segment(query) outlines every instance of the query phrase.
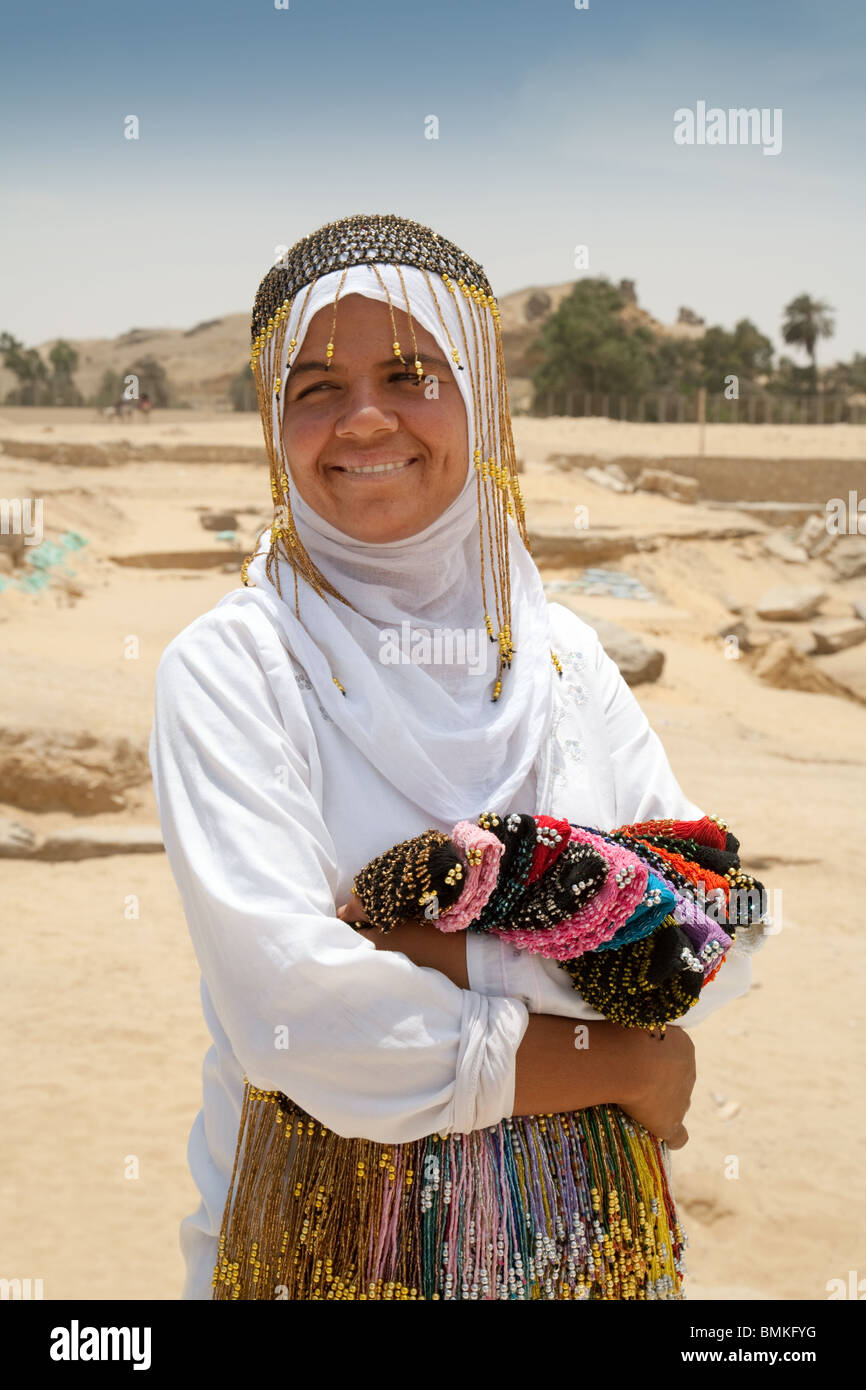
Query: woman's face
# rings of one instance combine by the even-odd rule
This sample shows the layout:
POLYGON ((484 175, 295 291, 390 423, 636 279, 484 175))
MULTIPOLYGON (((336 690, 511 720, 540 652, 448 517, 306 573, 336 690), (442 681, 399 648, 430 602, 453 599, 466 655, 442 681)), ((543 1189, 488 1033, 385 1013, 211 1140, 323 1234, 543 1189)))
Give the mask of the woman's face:
POLYGON ((324 369, 334 310, 329 304, 314 315, 284 385, 283 439, 293 481, 306 504, 335 527, 355 539, 375 543, 401 539, 416 534, 432 523, 461 492, 468 471, 467 420, 463 399, 452 370, 435 339, 412 318, 423 374, 419 386, 413 366, 414 354, 408 315, 393 306, 397 335, 409 371, 393 353, 394 334, 387 304, 355 293, 338 300, 334 355, 329 370, 324 369), (377 465, 399 465, 379 472, 359 471, 377 465))

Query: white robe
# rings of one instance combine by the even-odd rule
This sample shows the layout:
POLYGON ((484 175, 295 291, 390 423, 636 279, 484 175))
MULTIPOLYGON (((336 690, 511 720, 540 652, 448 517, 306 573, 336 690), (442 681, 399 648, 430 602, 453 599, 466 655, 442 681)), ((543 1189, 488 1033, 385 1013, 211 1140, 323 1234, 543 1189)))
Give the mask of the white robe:
MULTIPOLYGON (((397 952, 381 952, 334 914, 350 896, 353 875, 374 856, 430 827, 451 830, 390 785, 323 710, 269 612, 240 588, 190 624, 165 649, 157 671, 150 759, 163 837, 199 963, 204 1017, 213 1040, 203 1064, 203 1104, 190 1133, 188 1157, 202 1205, 181 1224, 186 1299, 208 1299, 237 1137, 244 1074, 261 1089, 280 1089, 337 1134, 393 1143, 494 1125, 513 1112, 516 1054, 532 1011, 597 1020, 558 965, 481 934, 467 933, 468 991, 397 952)), ((527 781, 508 807, 465 807, 467 819, 486 809, 552 814, 604 830, 655 816, 698 817, 704 812, 680 790, 660 741, 593 629, 560 604, 550 604, 550 641, 563 663, 548 735, 527 781)), ((749 987, 749 957, 734 950, 687 1019, 690 1025, 749 987)))

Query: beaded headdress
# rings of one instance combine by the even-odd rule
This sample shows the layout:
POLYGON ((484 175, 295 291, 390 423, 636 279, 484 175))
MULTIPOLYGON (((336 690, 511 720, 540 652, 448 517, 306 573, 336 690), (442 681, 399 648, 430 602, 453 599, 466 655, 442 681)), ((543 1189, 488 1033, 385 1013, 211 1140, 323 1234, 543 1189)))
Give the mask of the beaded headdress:
MULTIPOLYGON (((336 293, 332 329, 326 351, 327 366, 334 357, 337 305, 348 268, 367 264, 377 276, 385 293, 393 329, 392 353, 422 384, 424 373, 401 266, 423 273, 435 311, 447 339, 455 372, 466 372, 470 379, 476 429, 472 458, 476 479, 484 625, 491 641, 498 644, 498 665, 491 699, 500 699, 503 672, 510 666, 516 650, 512 634, 509 547, 509 517, 530 555, 524 503, 519 486, 497 303, 482 267, 453 244, 429 228, 399 215, 357 215, 325 225, 296 243, 272 266, 257 289, 251 321, 251 360, 269 460, 274 516, 265 566, 267 576, 280 594, 279 562, 284 558, 294 572, 295 612, 300 622, 298 579, 304 579, 322 599, 327 595, 353 607, 312 560, 298 534, 289 494, 289 466, 280 429, 272 427, 273 406, 286 382, 280 374, 284 355, 289 375, 298 340, 285 338, 293 307, 301 294, 301 316, 317 281, 336 271, 344 271, 336 293), (377 266, 396 267, 402 288, 413 346, 401 345, 394 317, 395 305, 377 266), (438 294, 452 296, 462 332, 462 343, 456 343, 444 317, 438 294)), ((249 564, 262 550, 244 560, 240 579, 247 586, 249 564)), ((557 655, 550 650, 555 669, 563 674, 557 655)), ((346 694, 337 674, 333 682, 346 694)))

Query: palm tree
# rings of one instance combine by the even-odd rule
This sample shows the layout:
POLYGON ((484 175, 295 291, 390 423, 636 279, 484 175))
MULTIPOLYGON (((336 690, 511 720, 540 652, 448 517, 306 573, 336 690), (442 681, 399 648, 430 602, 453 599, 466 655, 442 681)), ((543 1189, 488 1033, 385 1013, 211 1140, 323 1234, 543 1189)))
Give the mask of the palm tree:
POLYGON ((835 330, 835 322, 831 315, 834 311, 831 306, 822 301, 813 300, 807 293, 794 298, 785 308, 781 334, 786 343, 802 346, 810 358, 813 387, 817 391, 817 366, 815 352, 818 337, 830 338, 835 330))

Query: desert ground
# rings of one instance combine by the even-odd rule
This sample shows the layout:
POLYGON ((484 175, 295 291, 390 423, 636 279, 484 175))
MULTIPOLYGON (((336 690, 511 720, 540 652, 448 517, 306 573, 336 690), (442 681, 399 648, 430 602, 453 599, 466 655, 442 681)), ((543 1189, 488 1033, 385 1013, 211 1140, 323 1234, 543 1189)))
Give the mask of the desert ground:
MULTIPOLYGON (((729 821, 743 844, 743 862, 780 898, 777 929, 754 960, 754 989, 693 1030, 699 1067, 686 1147, 673 1156, 675 1192, 689 1239, 687 1295, 696 1300, 825 1299, 830 1280, 866 1275, 861 1199, 866 948, 857 903, 866 791, 866 625, 866 564, 857 559, 866 537, 849 536, 844 564, 829 549, 802 544, 801 525, 847 487, 866 497, 866 427, 707 426, 700 468, 696 426, 515 418, 530 533, 544 579, 579 582, 588 565, 639 579, 653 597, 561 589, 549 594, 591 617, 612 621, 665 655, 661 676, 634 688, 689 796, 729 821), (642 466, 700 480, 689 501, 674 500, 666 491, 616 491, 595 473, 617 459, 633 483, 642 466), (779 586, 818 589, 818 616, 767 618, 756 612, 763 594, 779 586), (741 507, 720 484, 739 475, 752 481, 741 507)), ((183 1275, 176 1228, 198 1204, 184 1150, 200 1100, 200 1068, 209 1040, 199 1011, 198 970, 160 836, 146 759, 155 667, 168 640, 238 583, 240 562, 272 509, 258 416, 165 411, 146 422, 106 422, 91 411, 0 408, 0 498, 43 498, 45 541, 69 546, 40 589, 16 586, 33 568, 27 555, 0 550, 0 853, 3 857, 2 991, 5 1038, 0 1183, 0 1277, 42 1279, 45 1298, 177 1298, 183 1275), (235 525, 206 530, 203 515, 234 516, 235 525)))

